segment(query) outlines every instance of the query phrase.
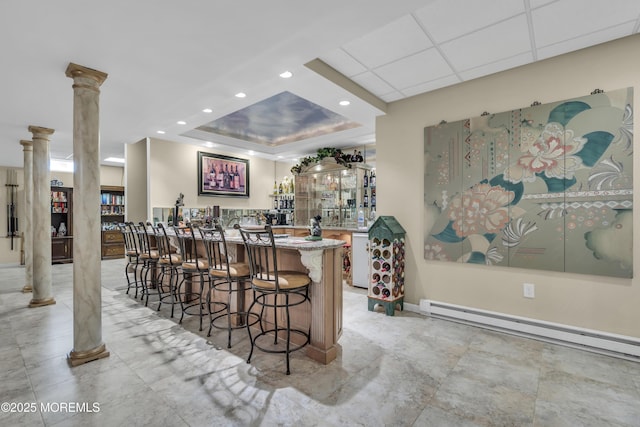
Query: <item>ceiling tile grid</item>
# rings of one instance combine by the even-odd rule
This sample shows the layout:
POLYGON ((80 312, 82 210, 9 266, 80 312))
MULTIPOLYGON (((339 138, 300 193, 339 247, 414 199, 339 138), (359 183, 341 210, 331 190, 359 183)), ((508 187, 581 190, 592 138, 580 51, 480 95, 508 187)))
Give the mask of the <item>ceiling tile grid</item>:
POLYGON ((484 2, 463 0, 437 0, 381 28, 361 37, 322 57, 323 60, 386 102, 390 102, 471 79, 477 78, 636 33, 640 30, 640 0, 493 0, 484 2))

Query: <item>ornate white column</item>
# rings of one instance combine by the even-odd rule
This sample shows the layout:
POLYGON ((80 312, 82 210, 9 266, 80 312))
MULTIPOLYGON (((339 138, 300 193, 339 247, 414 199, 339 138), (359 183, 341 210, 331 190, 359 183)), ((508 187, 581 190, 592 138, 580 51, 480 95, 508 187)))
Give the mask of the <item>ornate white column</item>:
POLYGON ((68 357, 69 365, 75 366, 109 356, 102 338, 101 305, 101 259, 100 172, 99 116, 99 87, 107 77, 106 73, 70 63, 66 71, 66 76, 73 79, 74 100, 73 111, 74 191, 74 220, 73 224, 74 248, 73 283, 74 346, 68 357))
POLYGON ((50 173, 49 135, 54 133, 53 129, 29 125, 28 129, 33 135, 33 201, 32 210, 33 234, 32 238, 33 260, 33 296, 28 307, 38 307, 57 303, 52 295, 51 246, 51 234, 50 230, 51 216, 50 173))
POLYGON ((22 290, 23 293, 27 293, 32 292, 33 274, 33 220, 32 222, 33 214, 33 146, 32 141, 26 140, 21 140, 20 143, 23 147, 24 165, 23 167, 24 177, 25 210, 24 221, 24 243, 25 265, 25 284, 22 290))

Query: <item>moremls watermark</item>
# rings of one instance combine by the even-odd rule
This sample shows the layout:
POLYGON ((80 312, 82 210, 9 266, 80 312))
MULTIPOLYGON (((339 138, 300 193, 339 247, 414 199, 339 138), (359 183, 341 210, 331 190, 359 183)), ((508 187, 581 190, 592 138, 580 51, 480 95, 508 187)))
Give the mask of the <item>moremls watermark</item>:
POLYGON ((0 405, 0 412, 5 413, 29 413, 33 412, 48 413, 96 413, 100 412, 100 404, 97 402, 2 402, 0 405))

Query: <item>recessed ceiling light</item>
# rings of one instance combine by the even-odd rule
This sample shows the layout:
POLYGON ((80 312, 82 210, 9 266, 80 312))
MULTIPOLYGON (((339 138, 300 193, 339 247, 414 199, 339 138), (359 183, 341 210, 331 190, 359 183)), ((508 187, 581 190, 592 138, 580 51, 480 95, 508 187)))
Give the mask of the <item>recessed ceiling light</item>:
POLYGON ((104 161, 118 163, 125 163, 125 159, 124 158, 112 157, 107 157, 109 158, 105 158, 104 161))
POLYGON ((282 155, 278 155, 277 157, 278 159, 282 159, 284 157, 282 155))
POLYGON ((346 100, 343 100, 338 103, 342 106, 346 106, 350 105, 350 101, 346 100))
POLYGON ((215 146, 216 145, 212 142, 210 141, 206 141, 202 144, 206 147, 211 148, 215 146))
POLYGON ((255 154, 253 150, 249 150, 248 153, 250 155, 254 155, 255 154))
POLYGON ((206 108, 202 110, 204 113, 212 113, 213 110, 209 108, 206 108))
POLYGON ((247 96, 244 92, 240 92, 234 95, 237 97, 240 98, 245 98, 247 96))
POLYGON ((162 130, 158 130, 157 133, 160 134, 165 134, 166 132, 162 130))
POLYGON ((186 122, 181 120, 177 122, 177 124, 182 125, 186 125, 186 122))
POLYGON ((288 71, 285 71, 279 75, 280 77, 285 79, 289 78, 293 76, 292 72, 288 71))

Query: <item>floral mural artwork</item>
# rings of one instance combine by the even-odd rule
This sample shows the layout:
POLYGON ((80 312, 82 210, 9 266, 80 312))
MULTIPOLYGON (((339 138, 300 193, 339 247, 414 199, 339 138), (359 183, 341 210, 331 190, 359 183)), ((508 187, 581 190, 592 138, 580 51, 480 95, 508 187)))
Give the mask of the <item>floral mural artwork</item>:
POLYGON ((632 226, 631 215, 633 207, 633 90, 629 88, 615 91, 464 120, 425 128, 425 260, 448 261, 622 277, 632 277, 632 226), (626 234, 624 239, 620 238, 622 228, 626 234))
POLYGON ((582 165, 582 159, 574 154, 580 151, 587 140, 580 137, 574 137, 572 129, 564 129, 559 123, 548 123, 540 136, 531 144, 521 144, 521 150, 526 153, 517 159, 516 163, 508 168, 505 173, 505 179, 512 182, 517 183, 522 181, 531 182, 535 181, 537 174, 543 174, 549 178, 564 179, 562 178, 572 179, 576 170, 582 165))
POLYGON ((513 200, 513 192, 507 191, 502 187, 481 183, 463 192, 461 197, 455 197, 452 201, 449 208, 449 219, 453 221, 452 225, 457 235, 463 237, 473 234, 477 234, 482 231, 486 233, 494 233, 500 231, 509 221, 508 209, 507 205, 513 200))

